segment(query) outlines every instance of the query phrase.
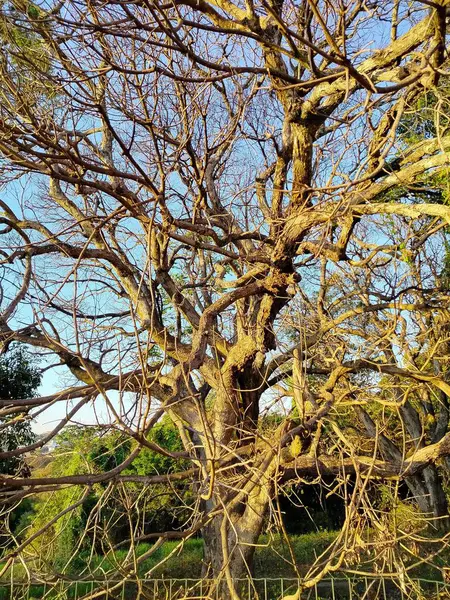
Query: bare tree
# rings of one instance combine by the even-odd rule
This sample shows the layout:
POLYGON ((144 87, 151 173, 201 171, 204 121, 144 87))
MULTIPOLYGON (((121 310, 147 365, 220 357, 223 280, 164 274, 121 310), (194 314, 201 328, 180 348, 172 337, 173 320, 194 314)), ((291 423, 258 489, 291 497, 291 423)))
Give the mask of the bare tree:
MULTIPOLYGON (((90 402, 106 404, 113 427, 134 440, 134 450, 120 466, 102 474, 40 478, 0 478, 1 491, 9 499, 71 485, 89 486, 99 481, 157 483, 171 476, 130 477, 122 473, 145 445, 149 431, 165 412, 177 424, 191 468, 171 477, 192 478, 200 497, 196 517, 185 537, 201 529, 205 544, 206 573, 226 579, 231 599, 240 596, 234 580, 251 572, 254 549, 279 486, 332 474, 343 486, 351 473, 356 482, 348 504, 346 527, 325 562, 310 573, 309 583, 340 567, 359 530, 351 524, 369 510, 365 493, 370 481, 404 477, 423 509, 437 520, 447 514, 437 464, 450 454, 448 423, 448 282, 444 273, 450 210, 446 204, 420 195, 432 176, 448 172, 450 136, 436 106, 437 134, 406 143, 399 124, 446 75, 446 2, 296 2, 177 0, 168 3, 75 1, 36 4, 18 0, 1 4, 2 33, 0 139, 2 157, 2 310, 0 330, 5 351, 12 340, 32 345, 64 365, 76 382, 49 397, 0 402, 2 417, 28 419, 63 402, 67 415, 48 437, 56 435, 90 402), (285 414, 280 425, 266 436, 260 426, 262 415, 271 410, 285 414), (360 427, 346 427, 349 415, 360 427)), ((431 186, 438 197, 448 184, 443 176, 431 186)), ((43 441, 13 452, 29 452, 43 441)))

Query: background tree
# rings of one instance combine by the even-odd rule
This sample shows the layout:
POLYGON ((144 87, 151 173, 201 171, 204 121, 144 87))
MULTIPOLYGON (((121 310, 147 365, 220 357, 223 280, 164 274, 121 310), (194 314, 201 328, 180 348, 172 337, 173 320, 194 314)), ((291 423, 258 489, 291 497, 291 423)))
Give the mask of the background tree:
MULTIPOLYGON (((60 572, 76 573, 86 567, 85 557, 91 554, 107 555, 113 553, 115 549, 128 546, 132 539, 135 543, 154 538, 157 532, 169 531, 181 528, 191 515, 192 496, 189 485, 162 483, 142 489, 141 485, 131 483, 126 486, 112 487, 107 482, 95 484, 87 495, 82 485, 41 494, 36 497, 21 521, 18 534, 21 540, 41 532, 33 546, 28 551, 37 565, 43 569, 50 564, 60 572), (64 518, 57 518, 60 513, 64 513, 64 518)), ((56 447, 43 467, 33 470, 33 477, 53 477, 107 473, 121 464, 130 453, 131 440, 119 432, 99 427, 71 426, 55 438, 56 447)), ((161 476, 186 467, 182 462, 155 452, 146 447, 124 472, 128 475, 150 476, 156 474, 161 476)), ((175 452, 183 448, 177 430, 166 417, 158 423, 149 434, 149 441, 156 441, 166 450, 175 452)))
MULTIPOLYGON (((3 416, 65 404, 65 416, 50 436, 62 430, 91 400, 107 409, 110 425, 134 442, 126 459, 106 472, 34 478, 1 478, 0 485, 5 493, 49 492, 65 486, 152 484, 192 478, 199 501, 184 538, 203 532, 206 570, 218 582, 225 578, 230 598, 238 598, 237 579, 251 572, 254 549, 281 486, 331 476, 346 499, 346 518, 341 534, 302 583, 308 587, 360 548, 363 531, 383 518, 370 504, 367 481, 396 477, 420 484, 450 451, 450 439, 442 408, 450 391, 446 376, 445 336, 435 326, 447 317, 448 291, 432 274, 444 270, 442 231, 450 221, 450 209, 415 194, 429 176, 447 172, 450 138, 445 129, 412 144, 399 129, 402 118, 446 73, 446 2, 353 2, 178 1, 165 5, 144 2, 73 2, 27 5, 2 4, 3 30, 18 26, 37 39, 46 64, 33 60, 13 35, 4 47, 1 68, 0 148, 7 201, 1 200, 4 227, 1 334, 4 345, 16 340, 44 349, 66 367, 75 382, 48 398, 2 402, 3 416), (439 435, 423 436, 405 427, 408 394, 432 404, 442 417, 439 435), (191 464, 185 471, 160 475, 125 474, 143 448, 191 464), (165 413, 178 428, 184 451, 169 451, 147 437, 165 413), (47 91, 35 96, 24 95, 10 66, 16 55, 27 62, 47 91), (284 416, 267 437, 259 424, 270 405, 284 416), (357 414, 369 436, 362 437, 349 420, 357 414), (385 404, 391 409, 387 419, 373 420, 385 404), (350 476, 355 479, 351 493, 344 492, 350 476)), ((142 557, 126 556, 121 573, 131 575, 142 557)), ((383 528, 393 549, 403 533, 383 528)))
MULTIPOLYGON (((10 402, 20 398, 25 399, 34 397, 41 380, 41 376, 37 367, 21 346, 12 346, 8 353, 0 356, 0 398, 10 402)), ((17 414, 14 419, 0 417, 0 449, 2 456, 0 460, 0 475, 30 476, 30 469, 20 449, 28 446, 35 442, 36 437, 32 430, 29 418, 26 414, 17 414)), ((0 530, 0 547, 11 544, 10 534, 17 526, 22 515, 31 509, 30 502, 24 501, 16 509, 11 511, 11 506, 0 503, 0 513, 2 517, 2 526, 0 530)))
MULTIPOLYGON (((449 285, 447 270, 449 255, 449 226, 430 217, 419 219, 412 225, 403 219, 386 218, 384 225, 386 236, 397 249, 401 258, 402 277, 409 282, 408 296, 410 300, 422 303, 419 311, 412 310, 408 316, 414 324, 410 329, 403 324, 397 336, 387 333, 391 345, 385 349, 391 362, 399 366, 405 363, 413 364, 420 370, 429 360, 435 373, 448 383, 448 334, 445 316, 433 311, 432 290, 448 291, 449 285), (430 227, 436 227, 433 245, 417 242, 417 237, 424 234, 427 238, 430 227), (435 358, 435 351, 441 356, 439 360, 435 358)), ((434 390, 430 387, 413 390, 399 380, 390 382, 399 400, 399 415, 398 425, 408 432, 409 437, 416 447, 421 447, 443 438, 448 429, 449 419, 448 394, 441 390, 434 390)), ((445 135, 449 128, 448 113, 448 78, 444 77, 432 90, 424 89, 415 102, 403 115, 398 126, 406 147, 445 135)), ((449 475, 449 461, 445 457, 440 470, 434 465, 430 465, 419 474, 405 480, 424 513, 438 517, 434 525, 444 530, 448 530, 448 504, 444 487, 449 475)), ((398 197, 408 198, 413 202, 425 201, 448 206, 448 174, 445 170, 428 174, 419 179, 413 187, 406 188, 399 186, 395 192, 398 197)), ((396 441, 404 437, 393 429, 388 436, 381 436, 380 443, 386 454, 401 456, 401 449, 396 446, 396 441)), ((377 414, 383 418, 378 424, 378 432, 390 430, 395 419, 389 407, 377 414)), ((376 435, 375 420, 360 408, 359 415, 369 435, 376 435)), ((382 337, 384 328, 378 319, 373 323, 382 337)))
MULTIPOLYGON (((0 357, 0 397, 5 402, 13 403, 16 399, 29 399, 34 397, 41 381, 41 377, 38 367, 34 365, 30 357, 22 347, 14 346, 5 354, 0 357)), ((16 451, 24 446, 29 446, 35 441, 36 437, 32 430, 30 419, 26 413, 19 414, 12 420, 0 417, 0 426, 1 430, 0 445, 2 456, 0 460, 0 473, 4 475, 15 475, 22 469, 27 473, 27 468, 24 462, 22 453, 16 451)))

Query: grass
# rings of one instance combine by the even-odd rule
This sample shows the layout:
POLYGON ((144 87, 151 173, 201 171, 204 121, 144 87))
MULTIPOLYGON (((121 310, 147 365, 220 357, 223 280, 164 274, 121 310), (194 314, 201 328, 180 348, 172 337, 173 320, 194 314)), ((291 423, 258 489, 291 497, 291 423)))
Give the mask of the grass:
MULTIPOLYGON (((171 578, 175 579, 196 578, 201 576, 203 553, 203 541, 199 539, 190 539, 177 551, 177 542, 167 542, 153 554, 142 562, 139 568, 139 574, 144 575, 151 571, 150 578, 171 578)), ((266 535, 261 537, 255 552, 254 569, 255 577, 296 577, 295 570, 292 565, 289 550, 285 541, 279 536, 270 537, 266 535)), ((309 565, 313 563, 317 556, 321 554, 336 537, 336 532, 321 532, 291 537, 290 540, 297 565, 303 570, 309 565)), ((91 568, 95 573, 117 568, 126 557, 127 551, 121 550, 104 557, 95 557, 91 568)), ((148 544, 139 544, 135 555, 141 556, 152 547, 148 544)))
MULTIPOLYGON (((138 570, 141 578, 153 569, 149 577, 153 579, 195 579, 201 577, 203 553, 203 539, 189 539, 177 550, 177 542, 169 541, 142 562, 138 570)), ((279 536, 265 536, 260 537, 254 560, 255 578, 279 578, 278 581, 256 582, 256 588, 262 598, 278 599, 281 595, 281 578, 295 578, 296 574, 290 562, 290 553, 286 542, 279 536)), ((290 541, 297 565, 303 572, 332 542, 337 534, 333 532, 320 532, 290 537, 290 541)), ((90 575, 101 579, 105 572, 117 571, 117 579, 120 579, 120 564, 127 558, 127 549, 122 549, 105 556, 93 556, 89 566, 90 575)), ((43 586, 31 586, 27 592, 26 600, 34 600, 38 598, 57 599, 57 592, 43 586)), ((91 583, 78 582, 70 585, 66 598, 73 600, 91 591, 91 583)), ((130 583, 120 587, 118 596, 128 600, 134 600, 137 595, 136 584, 130 583)), ((172 585, 168 582, 158 584, 156 597, 164 599, 169 597, 172 585)), ((136 547, 136 557, 142 556, 151 549, 152 545, 143 543, 136 547)), ((18 583, 25 575, 23 567, 19 565, 14 568, 13 579, 18 583)), ((284 593, 295 592, 295 584, 284 582, 284 593)), ((9 588, 2 591, 0 586, 0 600, 9 600, 9 588)), ((81 555, 77 559, 78 566, 88 559, 81 555)), ((114 596, 100 596, 101 600, 114 596)))
MULTIPOLYGON (((188 540, 177 550, 178 542, 168 541, 159 548, 139 565, 138 571, 141 576, 147 575, 151 578, 170 578, 174 579, 197 578, 201 576, 203 553, 203 540, 198 538, 188 540)), ((254 559, 255 577, 265 578, 270 577, 297 577, 291 563, 290 554, 286 542, 279 536, 271 536, 265 535, 260 538, 254 559)), ((337 534, 333 532, 318 532, 296 536, 291 536, 290 540, 297 565, 303 570, 314 561, 317 556, 321 554, 334 539, 337 534)), ((79 555, 71 571, 78 574, 89 572, 92 576, 101 578, 106 571, 116 571, 120 576, 120 568, 127 556, 127 549, 121 549, 103 556, 94 554, 89 563, 89 571, 87 565, 89 557, 88 553, 79 555)), ((26 581, 26 572, 22 564, 15 564, 13 574, 9 570, 3 577, 2 581, 10 581, 12 575, 15 582, 26 581)), ((136 547, 136 556, 140 557, 151 549, 151 544, 141 543, 136 547)))
MULTIPOLYGON (((189 578, 200 578, 203 562, 203 540, 198 538, 188 540, 182 545, 174 541, 166 542, 152 554, 139 563, 138 572, 141 577, 182 579, 189 578)), ((297 576, 286 541, 278 535, 272 536, 265 535, 260 538, 254 557, 254 577, 259 578, 289 578, 297 576)), ((96 555, 90 556, 89 552, 81 552, 69 568, 63 571, 70 576, 79 575, 84 578, 88 574, 94 578, 103 578, 105 572, 115 571, 120 578, 121 566, 127 559, 128 549, 121 549, 104 555, 96 555)), ((289 537, 296 565, 302 575, 336 538, 337 532, 322 531, 289 537)), ((429 565, 423 565, 413 576, 436 578, 437 572, 450 559, 447 551, 442 556, 434 558, 429 565)), ((12 577, 15 582, 27 581, 26 569, 19 563, 14 563, 13 574, 9 568, 1 580, 9 583, 12 577)), ((151 544, 141 543, 136 548, 136 557, 141 557, 152 549, 151 544)), ((0 561, 0 571, 2 566, 0 561)))

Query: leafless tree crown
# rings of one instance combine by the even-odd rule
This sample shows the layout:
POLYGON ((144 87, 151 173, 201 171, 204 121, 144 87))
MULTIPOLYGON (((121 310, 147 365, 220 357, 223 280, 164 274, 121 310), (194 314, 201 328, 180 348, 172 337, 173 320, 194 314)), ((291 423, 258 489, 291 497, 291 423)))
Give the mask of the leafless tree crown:
MULTIPOLYGON (((445 516, 440 478, 450 452, 448 354, 448 312, 450 265, 447 234, 450 221, 447 174, 449 153, 446 35, 446 0, 403 2, 252 0, 92 1, 76 0, 38 5, 22 0, 0 4, 3 47, 0 57, 1 247, 1 340, 5 351, 12 341, 24 342, 44 353, 48 364, 62 364, 72 379, 54 395, 0 403, 2 420, 27 419, 64 404, 67 415, 48 436, 54 437, 90 403, 106 405, 110 420, 107 426, 133 439, 133 451, 124 463, 107 473, 40 478, 0 476, 0 488, 6 498, 103 481, 152 483, 191 477, 200 497, 188 534, 200 528, 217 542, 211 568, 223 573, 233 591, 233 578, 243 574, 279 487, 330 475, 342 484, 350 474, 357 483, 346 520, 349 526, 361 513, 366 485, 384 478, 403 478, 425 514, 438 518, 445 516), (164 452, 146 438, 164 412, 177 424, 191 468, 171 476, 131 476, 122 474, 144 446, 164 452), (267 432, 262 424, 274 412, 283 417, 267 432)), ((15 453, 29 452, 46 442, 42 441, 15 453)))

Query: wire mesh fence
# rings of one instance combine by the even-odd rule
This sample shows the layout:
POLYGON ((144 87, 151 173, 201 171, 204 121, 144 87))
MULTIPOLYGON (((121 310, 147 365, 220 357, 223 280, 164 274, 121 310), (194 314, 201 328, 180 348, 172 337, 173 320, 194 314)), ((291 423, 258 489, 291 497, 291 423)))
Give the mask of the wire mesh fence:
MULTIPOLYGON (((226 582, 209 579, 140 579, 136 580, 99 581, 73 580, 44 581, 0 583, 0 600, 125 600, 222 600, 226 595, 226 582)), ((416 579, 403 582, 382 577, 368 578, 335 577, 324 579, 310 587, 299 579, 273 578, 241 579, 234 582, 242 600, 278 600, 287 596, 295 596, 301 587, 300 600, 450 600, 450 585, 442 581, 416 579)))

